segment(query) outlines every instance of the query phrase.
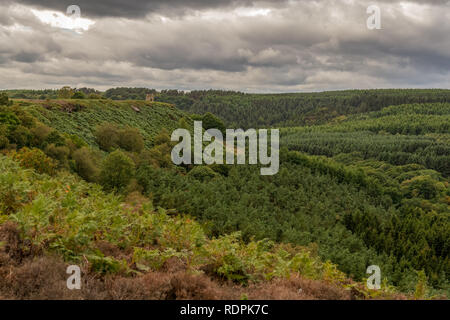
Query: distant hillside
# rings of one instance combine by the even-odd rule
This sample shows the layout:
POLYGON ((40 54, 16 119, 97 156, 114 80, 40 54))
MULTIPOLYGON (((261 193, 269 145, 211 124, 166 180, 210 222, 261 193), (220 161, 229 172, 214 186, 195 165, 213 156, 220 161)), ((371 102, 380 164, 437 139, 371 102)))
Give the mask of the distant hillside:
POLYGON ((80 100, 23 101, 18 104, 33 115, 40 121, 49 126, 61 132, 76 135, 84 140, 91 145, 96 145, 95 139, 93 133, 97 125, 107 122, 110 123, 115 123, 121 126, 130 126, 138 129, 144 138, 147 147, 152 146, 152 138, 160 133, 161 129, 165 128, 170 132, 178 127, 178 121, 187 114, 165 103, 137 101, 87 100, 80 100))
POLYGON ((378 160, 385 161, 395 165, 401 165, 417 163, 440 172, 445 176, 450 176, 450 146, 449 142, 450 126, 450 103, 436 103, 432 104, 412 104, 388 107, 376 112, 341 117, 330 123, 324 125, 286 128, 282 129, 282 135, 281 144, 290 149, 316 155, 324 155, 329 157, 347 154, 366 159, 374 158, 378 160))
POLYGON ((115 101, 132 100, 145 100, 147 93, 155 94, 156 101, 173 104, 176 108, 190 113, 201 114, 209 112, 218 116, 225 121, 228 126, 250 128, 271 126, 279 127, 322 124, 342 115, 357 114, 380 110, 386 107, 404 104, 423 103, 450 102, 450 89, 394 89, 352 90, 300 93, 266 94, 250 94, 232 91, 214 90, 206 90, 186 92, 177 90, 163 90, 158 93, 155 89, 143 88, 132 88, 122 87, 109 89, 103 93, 91 88, 65 88, 58 90, 5 90, 9 97, 13 99, 52 99, 76 97, 80 94, 84 97, 110 99, 115 101))
POLYGON ((200 114, 210 112, 220 117, 229 125, 248 128, 255 127, 274 126, 278 127, 319 124, 327 122, 341 115, 355 114, 379 110, 392 105, 433 102, 450 102, 450 90, 411 90, 391 89, 389 90, 365 90, 335 91, 316 93, 260 94, 245 94, 237 92, 217 91, 195 91, 188 93, 184 93, 177 91, 169 91, 163 92, 155 99, 159 101, 172 103, 178 108, 190 112, 200 114))

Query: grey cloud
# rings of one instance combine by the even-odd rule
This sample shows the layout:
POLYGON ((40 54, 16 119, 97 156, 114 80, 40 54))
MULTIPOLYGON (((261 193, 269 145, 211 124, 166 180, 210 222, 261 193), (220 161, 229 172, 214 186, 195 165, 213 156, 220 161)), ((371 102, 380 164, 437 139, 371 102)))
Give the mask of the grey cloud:
MULTIPOLYGON (((74 4, 78 5, 82 10, 83 15, 92 16, 103 17, 107 16, 112 17, 131 17, 129 18, 142 17, 153 12, 160 12, 172 15, 182 14, 187 11, 193 10, 212 9, 224 7, 243 6, 250 6, 257 1, 251 0, 149 0, 102 0, 98 1, 86 0, 79 0, 68 2, 57 0, 18 0, 17 2, 42 8, 51 9, 59 11, 65 11, 69 5, 74 4)), ((276 3, 284 0, 263 1, 268 2, 276 3)))
MULTIPOLYGON (((170 15, 181 15, 187 11, 196 10, 239 7, 250 7, 255 5, 259 5, 273 7, 279 7, 290 0, 125 0, 80 0, 72 1, 50 0, 6 0, 6 2, 13 3, 20 3, 41 8, 50 9, 65 12, 68 6, 74 4, 79 6, 82 10, 83 15, 99 17, 128 17, 130 18, 143 17, 149 13, 158 12, 170 15)), ((433 5, 444 5, 448 3, 448 0, 409 0, 408 2, 420 4, 433 5)), ((384 0, 380 0, 376 3, 391 3, 396 1, 384 0)), ((328 2, 333 2, 333 0, 318 0, 317 2, 325 3, 328 2)), ((297 0, 297 2, 312 2, 309 0, 297 0)))
POLYGON ((39 53, 35 52, 20 52, 14 56, 13 59, 14 60, 20 62, 31 63, 39 60, 41 56, 39 53))
MULTIPOLYGON (((102 89, 114 86, 143 86, 163 89, 168 88, 191 89, 214 88, 262 92, 387 87, 450 87, 450 8, 445 1, 409 1, 423 5, 409 15, 398 2, 379 1, 382 8, 382 30, 367 30, 366 25, 368 0, 354 3, 332 0, 290 2, 258 1, 259 6, 273 8, 267 16, 232 16, 204 18, 199 15, 173 16, 164 21, 156 16, 137 15, 135 19, 115 19, 112 9, 94 19, 96 24, 80 36, 42 23, 27 11, 9 11, 6 5, 0 5, 0 20, 0 88, 45 87, 58 87, 66 84, 76 86, 92 86, 102 89), (27 31, 11 28, 14 24, 23 25, 27 31)), ((132 17, 137 8, 145 13, 164 9, 159 1, 147 6, 140 1, 116 2, 129 8, 121 16, 132 17)), ((218 8, 218 1, 207 5, 205 1, 169 2, 176 8, 218 8)), ((31 1, 49 7, 61 1, 31 1)), ((220 6, 238 6, 237 1, 225 1, 220 6)), ((96 6, 106 5, 106 1, 95 1, 96 6)), ((93 9, 92 14, 99 16, 100 9, 93 9)), ((228 9, 219 9, 218 13, 229 13, 228 9)), ((239 2, 250 6, 253 1, 239 2)))

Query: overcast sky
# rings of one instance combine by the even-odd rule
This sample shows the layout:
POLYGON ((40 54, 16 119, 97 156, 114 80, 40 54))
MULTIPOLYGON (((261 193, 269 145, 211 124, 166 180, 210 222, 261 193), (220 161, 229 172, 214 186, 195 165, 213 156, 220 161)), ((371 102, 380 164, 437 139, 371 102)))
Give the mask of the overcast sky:
POLYGON ((2 0, 0 4, 0 89, 27 88, 59 88, 66 84, 75 87, 93 87, 101 90, 118 86, 132 86, 162 89, 173 88, 185 90, 214 88, 254 92, 283 92, 359 88, 450 88, 450 1, 421 1, 285 0, 260 1, 206 0, 69 0, 15 0, 2 0), (366 22, 370 15, 366 11, 370 4, 377 4, 381 11, 381 29, 368 30, 366 22), (81 18, 66 14, 67 7, 74 4, 81 8, 81 18))

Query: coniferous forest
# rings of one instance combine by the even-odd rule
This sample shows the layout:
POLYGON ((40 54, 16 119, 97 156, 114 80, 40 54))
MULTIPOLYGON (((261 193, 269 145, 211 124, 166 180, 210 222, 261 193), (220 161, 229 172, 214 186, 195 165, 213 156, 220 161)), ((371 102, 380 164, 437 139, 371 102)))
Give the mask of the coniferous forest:
POLYGON ((65 87, 59 90, 13 90, 0 92, 0 298, 187 299, 427 299, 448 298, 450 290, 450 90, 361 90, 279 94, 253 94, 215 90, 201 91, 157 90, 141 88, 114 88, 103 92, 87 88, 76 89, 65 87), (173 165, 170 152, 175 144, 170 137, 173 130, 183 128, 192 132, 194 120, 202 120, 205 128, 280 128, 280 169, 276 175, 260 176, 259 165, 173 165), (66 264, 79 264, 87 277, 87 285, 77 292, 64 290, 66 264), (380 290, 366 288, 367 268, 372 264, 381 268, 382 285, 380 290), (156 101, 144 101, 148 93, 154 95, 156 101), (300 295, 297 287, 305 288, 300 295))

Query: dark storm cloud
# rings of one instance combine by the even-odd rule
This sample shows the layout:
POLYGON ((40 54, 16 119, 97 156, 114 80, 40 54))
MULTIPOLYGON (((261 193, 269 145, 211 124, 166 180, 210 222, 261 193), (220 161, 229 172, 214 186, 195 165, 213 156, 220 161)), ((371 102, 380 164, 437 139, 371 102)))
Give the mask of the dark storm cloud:
POLYGON ((450 6, 447 1, 376 1, 382 9, 382 30, 368 30, 366 26, 367 15, 366 10, 371 1, 334 0, 312 1, 92 1, 41 1, 22 0, 0 4, 0 88, 29 88, 58 87, 64 85, 96 87, 102 89, 114 86, 143 86, 164 89, 168 88, 191 89, 215 88, 262 92, 387 87, 450 87, 450 6), (82 17, 88 16, 96 23, 87 31, 81 34, 42 22, 30 9, 44 8, 62 11, 70 4, 78 4, 82 9, 82 17))
MULTIPOLYGON (((219 8, 241 6, 250 6, 257 1, 251 0, 125 0, 94 0, 76 0, 72 1, 50 0, 19 0, 13 2, 49 9, 61 11, 65 11, 68 6, 74 4, 78 5, 82 10, 83 15, 91 16, 104 17, 108 16, 113 17, 126 17, 130 18, 141 17, 153 12, 158 12, 173 15, 177 15, 190 10, 214 9, 219 8)), ((266 2, 279 3, 285 0, 273 0, 271 1, 258 1, 260 2, 266 2)))
MULTIPOLYGON (((83 15, 101 17, 126 17, 130 18, 143 17, 149 13, 156 12, 172 15, 180 15, 187 11, 209 9, 237 7, 248 7, 257 4, 268 6, 281 6, 289 0, 94 0, 76 0, 72 1, 64 0, 6 0, 6 2, 15 3, 20 3, 32 6, 60 11, 65 11, 68 6, 74 4, 82 8, 83 15)), ((449 0, 410 0, 409 2, 421 4, 434 5, 445 5, 449 0)), ((387 0, 380 0, 375 3, 388 3, 393 1, 387 0)), ((298 0, 298 2, 312 2, 309 0, 298 0)), ((323 0, 320 2, 325 2, 329 0, 323 0)))

